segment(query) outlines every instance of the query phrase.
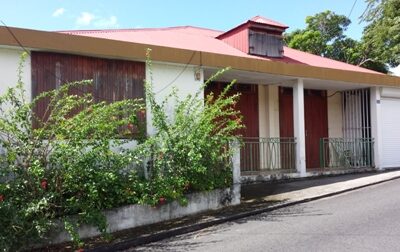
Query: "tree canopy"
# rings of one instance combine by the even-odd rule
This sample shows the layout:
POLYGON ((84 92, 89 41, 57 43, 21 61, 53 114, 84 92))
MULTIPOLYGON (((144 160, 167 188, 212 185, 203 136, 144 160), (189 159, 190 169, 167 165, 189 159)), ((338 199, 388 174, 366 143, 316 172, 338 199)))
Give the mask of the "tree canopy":
POLYGON ((343 15, 340 15, 328 10, 306 18, 306 28, 302 29, 298 29, 290 33, 285 34, 285 41, 289 47, 312 53, 317 55, 364 67, 381 72, 386 73, 388 72, 387 62, 379 57, 379 54, 370 43, 365 43, 364 38, 360 41, 358 41, 349 37, 344 34, 351 22, 349 18, 343 15))
POLYGON ((294 48, 323 56, 327 56, 331 54, 332 46, 344 38, 344 32, 350 23, 350 20, 344 16, 338 15, 330 11, 325 11, 312 16, 306 17, 306 23, 307 25, 305 29, 300 29, 296 30, 291 33, 286 34, 285 39, 289 47, 294 48))
POLYGON ((366 47, 371 49, 379 59, 393 67, 400 65, 400 0, 365 0, 368 4, 367 10, 364 13, 361 18, 362 20, 367 22, 368 24, 365 28, 363 34, 363 40, 366 47))

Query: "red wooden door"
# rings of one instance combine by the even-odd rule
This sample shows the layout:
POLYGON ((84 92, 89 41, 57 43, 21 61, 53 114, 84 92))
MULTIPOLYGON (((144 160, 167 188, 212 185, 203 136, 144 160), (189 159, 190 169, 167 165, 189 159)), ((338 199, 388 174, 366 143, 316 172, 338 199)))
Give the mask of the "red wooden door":
MULTIPOLYGON (((319 160, 319 143, 321 138, 328 137, 328 124, 326 91, 316 90, 306 90, 304 92, 305 130, 306 142, 306 168, 316 168, 320 167, 319 160)), ((282 88, 281 86, 279 94, 279 109, 280 131, 280 137, 294 137, 293 112, 293 97, 292 88, 282 88)))
POLYGON ((293 109, 293 94, 291 88, 279 88, 279 112, 280 130, 281 144, 280 149, 280 153, 281 169, 295 169, 295 149, 293 145, 285 143, 293 141, 290 139, 284 139, 286 138, 290 138, 294 137, 293 109))
POLYGON ((328 125, 327 106, 327 102, 326 91, 316 90, 305 90, 304 98, 305 114, 305 131, 306 153, 306 162, 307 168, 316 168, 320 167, 319 152, 319 147, 320 139, 328 136, 328 125))
POLYGON ((279 111, 280 133, 280 137, 293 137, 294 135, 293 109, 293 95, 292 88, 286 88, 280 87, 279 92, 279 111))
MULTIPOLYGON (((241 171, 256 171, 260 170, 260 164, 259 133, 259 125, 258 102, 258 86, 250 84, 235 84, 229 93, 230 96, 237 93, 241 93, 239 100, 235 106, 235 109, 239 110, 243 117, 243 125, 246 127, 236 132, 244 138, 244 145, 241 149, 240 158, 241 156, 241 171)), ((227 84, 215 82, 210 84, 205 91, 205 96, 212 92, 216 95, 220 94, 227 84)))
POLYGON ((240 99, 236 105, 236 109, 240 111, 243 117, 243 123, 245 126, 245 128, 241 129, 240 134, 244 137, 248 137, 259 138, 259 124, 258 101, 258 86, 256 85, 239 84, 233 88, 232 93, 241 93, 240 99))
MULTIPOLYGON (((235 84, 229 93, 229 96, 240 92, 240 98, 238 102, 235 106, 235 109, 239 110, 243 117, 243 124, 246 126, 237 133, 244 137, 259 137, 259 125, 258 102, 258 86, 250 84, 235 84)), ((227 83, 216 82, 209 84, 205 91, 205 97, 212 91, 215 95, 219 95, 225 87, 226 87, 227 83)))

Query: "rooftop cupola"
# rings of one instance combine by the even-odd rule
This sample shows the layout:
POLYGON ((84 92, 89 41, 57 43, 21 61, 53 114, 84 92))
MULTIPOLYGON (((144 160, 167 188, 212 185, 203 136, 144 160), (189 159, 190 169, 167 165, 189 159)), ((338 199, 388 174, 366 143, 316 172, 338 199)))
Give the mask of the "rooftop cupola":
POLYGON ((244 23, 220 35, 217 38, 234 47, 248 54, 249 54, 267 57, 283 57, 284 50, 283 49, 283 33, 288 27, 288 26, 272 20, 260 16, 256 16, 244 23))

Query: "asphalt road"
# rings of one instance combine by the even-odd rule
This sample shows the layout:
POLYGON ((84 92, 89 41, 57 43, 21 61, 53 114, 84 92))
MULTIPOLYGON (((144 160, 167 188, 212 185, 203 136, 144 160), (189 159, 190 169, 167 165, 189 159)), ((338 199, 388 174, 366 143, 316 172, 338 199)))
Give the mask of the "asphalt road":
POLYGON ((294 206, 216 226, 196 232, 187 234, 139 247, 133 248, 127 251, 232 251, 361 251, 400 251, 400 179, 389 182, 328 198, 294 206))

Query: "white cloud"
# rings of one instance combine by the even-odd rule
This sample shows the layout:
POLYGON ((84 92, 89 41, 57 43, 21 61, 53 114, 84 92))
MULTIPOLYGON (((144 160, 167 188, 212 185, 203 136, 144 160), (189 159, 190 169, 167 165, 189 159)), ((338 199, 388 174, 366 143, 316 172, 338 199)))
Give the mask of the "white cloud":
POLYGON ((108 17, 98 16, 90 12, 81 12, 81 13, 76 19, 76 24, 78 27, 81 26, 88 26, 92 25, 97 28, 115 28, 119 26, 118 22, 117 17, 112 15, 108 17))
POLYGON ((79 26, 86 26, 90 25, 92 21, 96 18, 95 15, 89 12, 81 12, 80 16, 78 16, 76 20, 76 24, 79 26))
POLYGON ((53 17, 58 17, 64 14, 65 10, 64 8, 59 8, 55 10, 52 14, 53 17))
POLYGON ((118 24, 117 17, 115 16, 111 16, 107 18, 99 18, 94 22, 94 26, 98 28, 114 28, 119 26, 118 24))
POLYGON ((395 68, 391 68, 390 71, 394 74, 392 75, 400 76, 400 65, 395 68))

